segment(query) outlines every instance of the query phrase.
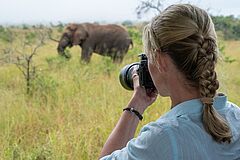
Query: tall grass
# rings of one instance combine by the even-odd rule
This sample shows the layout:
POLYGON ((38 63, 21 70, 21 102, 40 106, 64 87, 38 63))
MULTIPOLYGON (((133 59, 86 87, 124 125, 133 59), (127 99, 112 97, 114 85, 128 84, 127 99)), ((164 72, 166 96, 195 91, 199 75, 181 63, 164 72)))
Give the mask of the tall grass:
MULTIPOLYGON (((129 51, 122 64, 118 65, 112 63, 108 57, 102 57, 94 54, 89 64, 80 63, 80 49, 74 46, 70 51, 73 57, 67 61, 58 56, 56 52, 56 43, 49 41, 46 46, 40 49, 38 55, 35 60, 35 63, 41 64, 41 71, 39 71, 38 76, 33 85, 34 93, 30 96, 25 94, 25 81, 18 69, 13 65, 4 65, 0 67, 0 160, 14 159, 19 160, 49 160, 63 160, 67 159, 76 160, 78 159, 83 160, 97 159, 102 146, 116 123, 121 113, 131 96, 132 92, 124 90, 119 83, 118 76, 120 69, 126 64, 138 61, 137 55, 141 52, 142 46, 139 32, 135 30, 130 32, 134 38, 134 49, 129 51)), ((221 91, 227 92, 229 99, 240 105, 239 95, 240 85, 240 55, 239 57, 240 47, 239 42, 229 41, 226 44, 226 53, 234 57, 237 61, 231 64, 221 62, 218 68, 219 76, 221 84, 221 91)), ((144 114, 144 120, 139 124, 138 131, 144 125, 151 121, 153 121, 169 110, 170 102, 168 98, 159 98, 144 114)))

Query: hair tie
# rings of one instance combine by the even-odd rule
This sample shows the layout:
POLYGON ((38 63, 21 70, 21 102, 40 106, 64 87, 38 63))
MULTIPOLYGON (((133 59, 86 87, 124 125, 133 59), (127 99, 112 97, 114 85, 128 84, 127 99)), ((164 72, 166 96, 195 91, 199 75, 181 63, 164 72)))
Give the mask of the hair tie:
POLYGON ((208 97, 204 97, 200 99, 202 102, 202 103, 207 104, 208 104, 212 105, 214 101, 213 98, 208 97))

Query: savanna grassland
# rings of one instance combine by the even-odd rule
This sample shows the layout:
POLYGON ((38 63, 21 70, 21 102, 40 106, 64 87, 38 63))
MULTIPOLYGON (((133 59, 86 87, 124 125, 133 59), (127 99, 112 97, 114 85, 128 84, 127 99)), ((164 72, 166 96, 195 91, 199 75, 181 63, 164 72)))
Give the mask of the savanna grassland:
MULTIPOLYGON (((89 64, 80 63, 80 47, 71 47, 70 52, 72 56, 71 60, 66 60, 58 56, 56 51, 57 43, 49 40, 38 50, 37 55, 33 58, 33 62, 38 64, 37 77, 34 81, 31 94, 26 94, 26 82, 20 70, 13 64, 1 63, 0 70, 0 159, 3 160, 66 160, 92 160, 97 158, 103 145, 118 119, 131 96, 132 92, 122 88, 118 79, 119 72, 124 65, 138 61, 137 55, 142 52, 141 31, 132 27, 129 31, 133 39, 134 44, 134 48, 129 51, 121 65, 113 64, 110 58, 104 57, 94 54, 89 64)), ((217 67, 221 87, 219 91, 226 93, 229 99, 240 106, 240 41, 221 41, 225 47, 224 54, 217 67), (227 55, 236 61, 231 63, 223 62, 227 55)), ((141 127, 147 123, 155 120, 170 109, 170 102, 168 98, 160 98, 149 108, 145 111, 143 120, 139 126, 136 135, 141 127)), ((2 50, 5 44, 0 41, 2 50)))

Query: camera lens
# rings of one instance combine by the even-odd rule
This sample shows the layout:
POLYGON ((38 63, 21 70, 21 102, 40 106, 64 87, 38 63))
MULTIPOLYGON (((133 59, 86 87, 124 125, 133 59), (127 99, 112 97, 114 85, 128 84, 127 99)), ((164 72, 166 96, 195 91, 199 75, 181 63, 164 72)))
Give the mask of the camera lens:
POLYGON ((120 82, 123 87, 128 90, 133 90, 133 85, 132 72, 134 68, 134 66, 137 66, 135 65, 139 66, 139 63, 137 62, 135 63, 134 63, 127 65, 121 69, 119 77, 120 82))

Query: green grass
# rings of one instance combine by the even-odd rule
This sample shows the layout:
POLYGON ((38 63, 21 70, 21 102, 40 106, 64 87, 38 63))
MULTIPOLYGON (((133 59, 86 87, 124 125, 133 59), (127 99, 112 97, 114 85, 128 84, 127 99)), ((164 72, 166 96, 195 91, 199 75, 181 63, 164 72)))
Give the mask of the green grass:
MULTIPOLYGON (((137 55, 142 51, 141 39, 133 32, 134 40, 134 49, 129 51, 122 64, 118 65, 113 64, 109 58, 99 56, 94 53, 90 64, 79 63, 80 55, 80 48, 74 47, 70 50, 72 57, 68 62, 58 56, 56 50, 57 43, 49 41, 44 47, 39 50, 38 54, 34 59, 35 63, 40 65, 39 80, 34 82, 35 87, 32 96, 25 95, 25 82, 23 77, 19 70, 13 65, 2 65, 0 69, 0 160, 46 160, 50 159, 57 160, 74 159, 88 160, 97 159, 103 145, 116 123, 121 113, 133 93, 122 88, 118 79, 118 75, 121 68, 125 65, 133 62, 138 61, 137 55)), ((240 87, 240 42, 234 41, 228 41, 226 44, 226 54, 238 60, 232 64, 221 62, 218 66, 219 77, 221 84, 220 91, 226 92, 230 100, 240 105, 239 95, 240 87)), ((159 98, 144 114, 144 120, 139 124, 138 131, 143 125, 155 120, 160 116, 169 110, 170 103, 169 98, 159 98)))

